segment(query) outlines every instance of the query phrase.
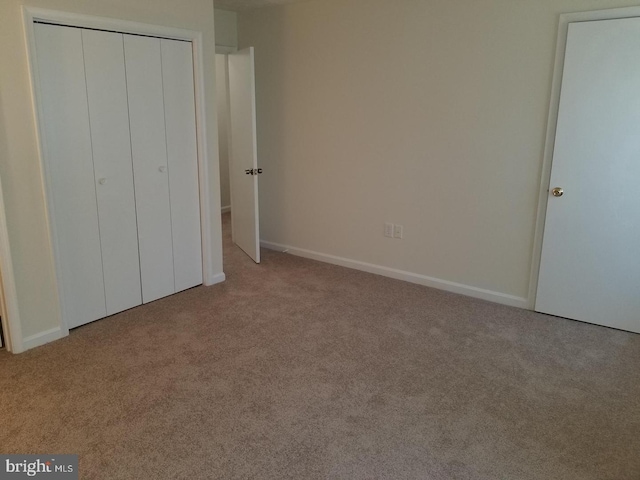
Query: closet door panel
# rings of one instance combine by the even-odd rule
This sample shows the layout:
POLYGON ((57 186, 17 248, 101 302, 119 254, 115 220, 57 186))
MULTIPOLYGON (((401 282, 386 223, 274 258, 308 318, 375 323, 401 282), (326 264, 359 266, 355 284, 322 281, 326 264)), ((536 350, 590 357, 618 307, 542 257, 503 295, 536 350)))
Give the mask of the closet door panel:
POLYGON ((169 188, 163 98, 160 39, 138 36, 124 35, 125 58, 135 190, 142 286, 142 297, 144 303, 166 296, 175 292, 173 268, 173 254, 169 188))
POLYGON ((201 284, 203 279, 202 268, 202 254, 196 131, 192 47, 190 42, 162 39, 161 43, 162 65, 169 179, 170 189, 175 284, 176 292, 201 284))
POLYGON ((53 204, 49 206, 52 219, 57 256, 57 268, 64 317, 68 327, 72 328, 105 316, 106 311, 97 207, 82 46, 81 29, 40 24, 35 24, 35 30, 38 73, 39 77, 41 118, 47 178, 53 204))
POLYGON ((133 178, 123 43, 123 34, 83 29, 82 33, 94 163, 103 264, 107 312, 110 315, 141 304, 142 300, 133 178))

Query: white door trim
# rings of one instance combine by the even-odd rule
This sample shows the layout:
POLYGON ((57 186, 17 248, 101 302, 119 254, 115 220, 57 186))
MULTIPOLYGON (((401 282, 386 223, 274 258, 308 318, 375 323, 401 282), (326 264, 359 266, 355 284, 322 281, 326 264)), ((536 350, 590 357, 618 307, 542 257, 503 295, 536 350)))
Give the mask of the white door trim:
MULTIPOLYGON (((42 133, 39 78, 37 69, 34 21, 40 21, 74 27, 98 29, 133 34, 139 34, 170 39, 191 41, 193 50, 194 81, 196 112, 196 125, 201 227, 203 267, 203 281, 205 285, 212 285, 224 280, 224 275, 214 271, 212 246, 211 215, 210 199, 212 186, 209 181, 209 172, 206 130, 203 42, 202 32, 94 16, 23 6, 23 23, 29 63, 29 72, 38 146, 38 153, 43 174, 42 179, 43 196, 47 200, 46 217, 50 235, 50 243, 55 266, 60 264, 60 258, 56 249, 57 237, 52 219, 56 215, 53 210, 52 191, 48 182, 47 167, 47 150, 42 133)), ((56 285, 61 310, 57 313, 61 331, 60 337, 69 334, 65 320, 61 280, 56 267, 56 285)), ((21 336, 14 328, 11 332, 14 352, 21 336)), ((2 231, 0 231, 0 255, 2 247, 2 231)), ((13 284, 13 275, 7 282, 13 284)), ((2 273, 7 276, 7 272, 2 273)))
POLYGON ((18 306, 18 302, 13 269, 9 239, 6 221, 3 192, 1 181, 0 184, 0 284, 2 287, 0 293, 3 297, 1 314, 2 318, 2 328, 4 335, 5 346, 7 350, 16 353, 20 353, 24 350, 18 306))
POLYGON ((558 115, 568 29, 569 23, 589 21, 640 17, 640 7, 621 8, 584 12, 566 13, 560 15, 553 77, 544 151, 541 174, 537 214, 534 236, 534 241, 528 300, 528 308, 533 310, 535 306, 541 260, 543 239, 549 189, 558 115))

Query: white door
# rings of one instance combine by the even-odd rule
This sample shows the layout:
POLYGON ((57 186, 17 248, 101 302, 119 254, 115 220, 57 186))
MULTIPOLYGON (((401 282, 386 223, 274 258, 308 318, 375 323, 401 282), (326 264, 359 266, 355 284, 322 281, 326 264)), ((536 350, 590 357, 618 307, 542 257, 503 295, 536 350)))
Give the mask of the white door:
POLYGON ((258 176, 256 122, 254 55, 253 47, 228 55, 230 122, 230 172, 232 232, 233 241, 257 263, 260 261, 258 190, 258 176))
POLYGON ((640 18, 574 23, 569 26, 560 103, 536 305, 536 311, 636 332, 640 332, 640 58, 640 18))
POLYGON ((129 106, 131 140, 134 176, 142 287, 142 295, 144 303, 175 293, 173 249, 166 136, 161 53, 161 39, 140 36, 124 35, 124 46, 129 106))
POLYGON ((47 185, 53 199, 50 207, 63 312, 67 325, 71 328, 200 284, 203 277, 192 43, 187 42, 68 27, 37 24, 35 28, 40 102, 47 185))
POLYGON ((129 124, 128 104, 124 62, 123 35, 118 33, 90 30, 82 30, 87 92, 99 221, 107 315, 111 315, 142 303, 138 243, 129 124))
POLYGON ((35 29, 37 60, 40 90, 39 98, 43 139, 43 143, 46 147, 46 172, 52 203, 50 207, 57 254, 57 270, 63 311, 68 327, 72 328, 106 316, 106 311, 96 193, 83 54, 82 31, 76 28, 36 24, 35 29))
POLYGON ((199 185, 197 156, 196 123, 192 48, 191 42, 161 39, 162 69, 170 198, 171 202, 171 220, 173 243, 174 279, 176 292, 201 284, 203 280, 199 185))

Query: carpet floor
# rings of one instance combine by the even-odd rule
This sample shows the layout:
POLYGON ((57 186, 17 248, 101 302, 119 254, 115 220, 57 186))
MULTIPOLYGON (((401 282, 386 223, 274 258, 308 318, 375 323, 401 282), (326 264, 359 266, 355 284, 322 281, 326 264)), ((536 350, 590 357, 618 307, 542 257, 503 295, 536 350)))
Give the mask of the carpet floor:
POLYGON ((0 351, 0 453, 77 453, 80 459, 80 479, 513 479, 640 480, 640 335, 542 315, 280 253, 263 250, 263 263, 257 266, 232 244, 228 235, 229 217, 224 215, 226 282, 212 287, 198 287, 78 328, 64 339, 16 356, 0 351))

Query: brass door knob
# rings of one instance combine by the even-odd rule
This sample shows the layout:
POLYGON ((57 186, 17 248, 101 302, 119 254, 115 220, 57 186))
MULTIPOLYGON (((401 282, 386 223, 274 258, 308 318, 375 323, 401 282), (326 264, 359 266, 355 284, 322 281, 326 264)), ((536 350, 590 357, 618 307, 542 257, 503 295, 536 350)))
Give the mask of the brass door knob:
POLYGON ((556 187, 552 189, 551 192, 554 197, 561 197, 564 193, 563 188, 557 187, 556 187))

